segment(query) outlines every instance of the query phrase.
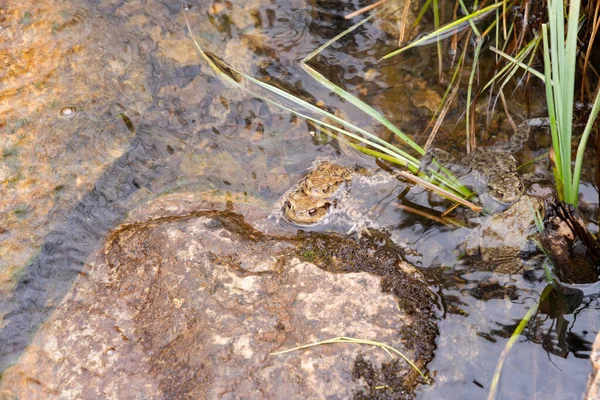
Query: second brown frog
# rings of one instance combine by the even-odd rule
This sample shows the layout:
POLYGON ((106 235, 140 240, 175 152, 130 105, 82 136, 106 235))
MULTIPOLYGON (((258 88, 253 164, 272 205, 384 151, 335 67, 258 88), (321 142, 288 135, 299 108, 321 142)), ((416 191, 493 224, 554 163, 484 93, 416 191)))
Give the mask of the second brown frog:
POLYGON ((451 155, 443 150, 434 148, 421 160, 423 170, 429 168, 433 159, 436 159, 462 181, 468 181, 467 175, 469 175, 474 189, 479 195, 483 205, 493 209, 493 202, 506 205, 514 204, 523 194, 525 187, 522 176, 518 172, 517 163, 514 154, 521 150, 529 137, 531 128, 548 125, 548 120, 544 118, 534 118, 525 121, 520 125, 508 143, 498 144, 488 147, 479 147, 458 161, 451 155))

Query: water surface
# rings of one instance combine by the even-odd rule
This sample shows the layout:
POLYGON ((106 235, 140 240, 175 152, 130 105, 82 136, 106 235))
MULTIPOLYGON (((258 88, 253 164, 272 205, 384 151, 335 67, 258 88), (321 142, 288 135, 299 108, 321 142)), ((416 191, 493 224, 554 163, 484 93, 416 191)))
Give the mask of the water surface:
MULTIPOLYGON (((311 101, 322 103, 359 125, 395 141, 381 127, 313 81, 297 63, 318 46, 352 24, 341 17, 363 5, 360 1, 329 2, 292 0, 211 2, 145 1, 0 1, 0 98, 0 184, 0 371, 17 361, 32 336, 70 288, 89 255, 100 246, 104 236, 134 208, 168 191, 187 190, 241 193, 270 207, 302 174, 316 157, 325 157, 376 171, 375 162, 322 134, 311 135, 312 129, 302 120, 219 80, 197 53, 189 37, 181 9, 185 4, 191 27, 204 47, 246 73, 266 79, 311 101)), ((538 299, 545 286, 542 272, 513 276, 479 270, 460 262, 456 249, 468 231, 451 229, 399 209, 399 196, 407 186, 399 182, 373 195, 367 209, 377 206, 373 217, 416 253, 410 261, 432 273, 432 285, 446 299, 436 357, 429 369, 435 381, 418 392, 420 398, 480 398, 487 394, 499 355, 517 323, 538 299)), ((422 134, 446 87, 437 81, 435 48, 415 50, 383 64, 376 61, 394 46, 394 19, 379 19, 342 39, 317 57, 314 65, 326 76, 386 114, 388 118, 422 144, 427 138, 422 134)), ((538 314, 506 360, 501 382, 502 398, 581 398, 590 368, 587 358, 598 327, 598 285, 583 288, 582 304, 562 315, 538 314)), ((461 109, 451 109, 438 142, 452 148, 463 148, 461 109)), ((418 188, 413 188, 404 199, 442 211, 447 205, 418 188)), ((491 135, 482 135, 482 145, 503 139, 501 126, 491 135)), ((584 186, 585 199, 598 199, 594 188, 584 186)), ((531 156, 543 151, 544 138, 539 137, 531 156)), ((523 106, 513 100, 508 104, 514 112, 523 106)))

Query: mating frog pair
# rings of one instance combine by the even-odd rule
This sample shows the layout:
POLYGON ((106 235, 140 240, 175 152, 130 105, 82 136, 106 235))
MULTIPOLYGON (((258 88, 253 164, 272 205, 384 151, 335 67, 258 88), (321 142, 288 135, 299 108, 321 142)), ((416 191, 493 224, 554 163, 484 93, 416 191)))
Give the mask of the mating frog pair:
POLYGON ((284 202, 283 210, 284 216, 287 220, 297 225, 306 226, 316 224, 325 218, 331 210, 336 208, 339 199, 338 192, 341 192, 341 187, 346 185, 351 181, 352 173, 349 169, 326 161, 322 161, 315 165, 313 169, 308 172, 292 191, 284 202))
POLYGON ((305 227, 328 223, 349 227, 348 233, 357 233, 358 237, 362 234, 368 234, 368 228, 379 229, 378 225, 366 216, 367 212, 362 205, 357 204, 355 199, 350 198, 349 193, 350 186, 357 183, 367 186, 374 186, 381 183, 389 182, 389 178, 378 175, 370 177, 360 174, 349 168, 334 164, 326 160, 316 160, 312 167, 294 187, 284 194, 277 204, 273 214, 277 220, 282 217, 288 222, 294 225, 305 227))

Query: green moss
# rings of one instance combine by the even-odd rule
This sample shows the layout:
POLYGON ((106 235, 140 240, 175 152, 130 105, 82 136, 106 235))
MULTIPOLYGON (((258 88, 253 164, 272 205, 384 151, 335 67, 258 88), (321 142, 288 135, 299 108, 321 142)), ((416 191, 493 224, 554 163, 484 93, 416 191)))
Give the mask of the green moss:
POLYGON ((316 254, 314 251, 310 250, 303 250, 300 254, 302 257, 309 261, 314 261, 316 258, 316 254))

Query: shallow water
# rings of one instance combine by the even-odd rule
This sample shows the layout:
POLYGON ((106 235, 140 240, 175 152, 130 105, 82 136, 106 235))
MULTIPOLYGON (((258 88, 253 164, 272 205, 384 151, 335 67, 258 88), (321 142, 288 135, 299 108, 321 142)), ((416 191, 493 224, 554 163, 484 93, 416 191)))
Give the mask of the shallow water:
MULTIPOLYGON (((0 99, 0 129, 2 162, 0 166, 0 316, 0 371, 16 361, 30 338, 65 295, 90 254, 99 247, 103 237, 134 208, 165 192, 181 190, 218 190, 244 194, 269 208, 320 155, 373 170, 375 162, 322 135, 311 136, 306 122, 219 81, 199 57, 187 33, 180 2, 107 0, 103 1, 40 1, 0 2, 0 99)), ((376 209, 372 216, 415 252, 410 261, 432 272, 432 284, 446 300, 436 357, 429 367, 435 383, 421 388, 418 395, 423 398, 458 398, 486 396, 498 358, 516 324, 539 297, 545 286, 542 273, 520 276, 496 275, 460 264, 456 248, 464 239, 466 229, 452 230, 399 209, 397 197, 407 186, 399 181, 368 197, 367 209, 376 209)), ((297 62, 327 40, 351 25, 340 16, 356 9, 363 2, 243 1, 191 3, 187 13, 192 29, 205 47, 244 72, 272 80, 312 101, 321 101, 358 124, 383 134, 383 130, 359 112, 331 94, 302 71, 297 62)), ((377 65, 378 58, 394 45, 382 22, 375 22, 336 43, 316 60, 321 72, 387 114, 394 123, 423 143, 422 133, 445 87, 435 80, 435 57, 427 50, 413 51, 395 60, 377 65)), ((591 343, 599 329, 597 285, 583 288, 583 302, 563 316, 538 315, 535 324, 522 335, 505 362, 501 383, 501 396, 531 398, 539 394, 558 399, 581 397, 587 380, 591 343)), ((411 190, 406 200, 441 210, 445 207, 418 188, 411 190)), ((451 134, 465 125, 454 123, 462 114, 457 110, 450 112, 442 141, 459 144, 451 134)), ((583 188, 585 200, 595 201, 597 194, 590 185, 583 188)))

